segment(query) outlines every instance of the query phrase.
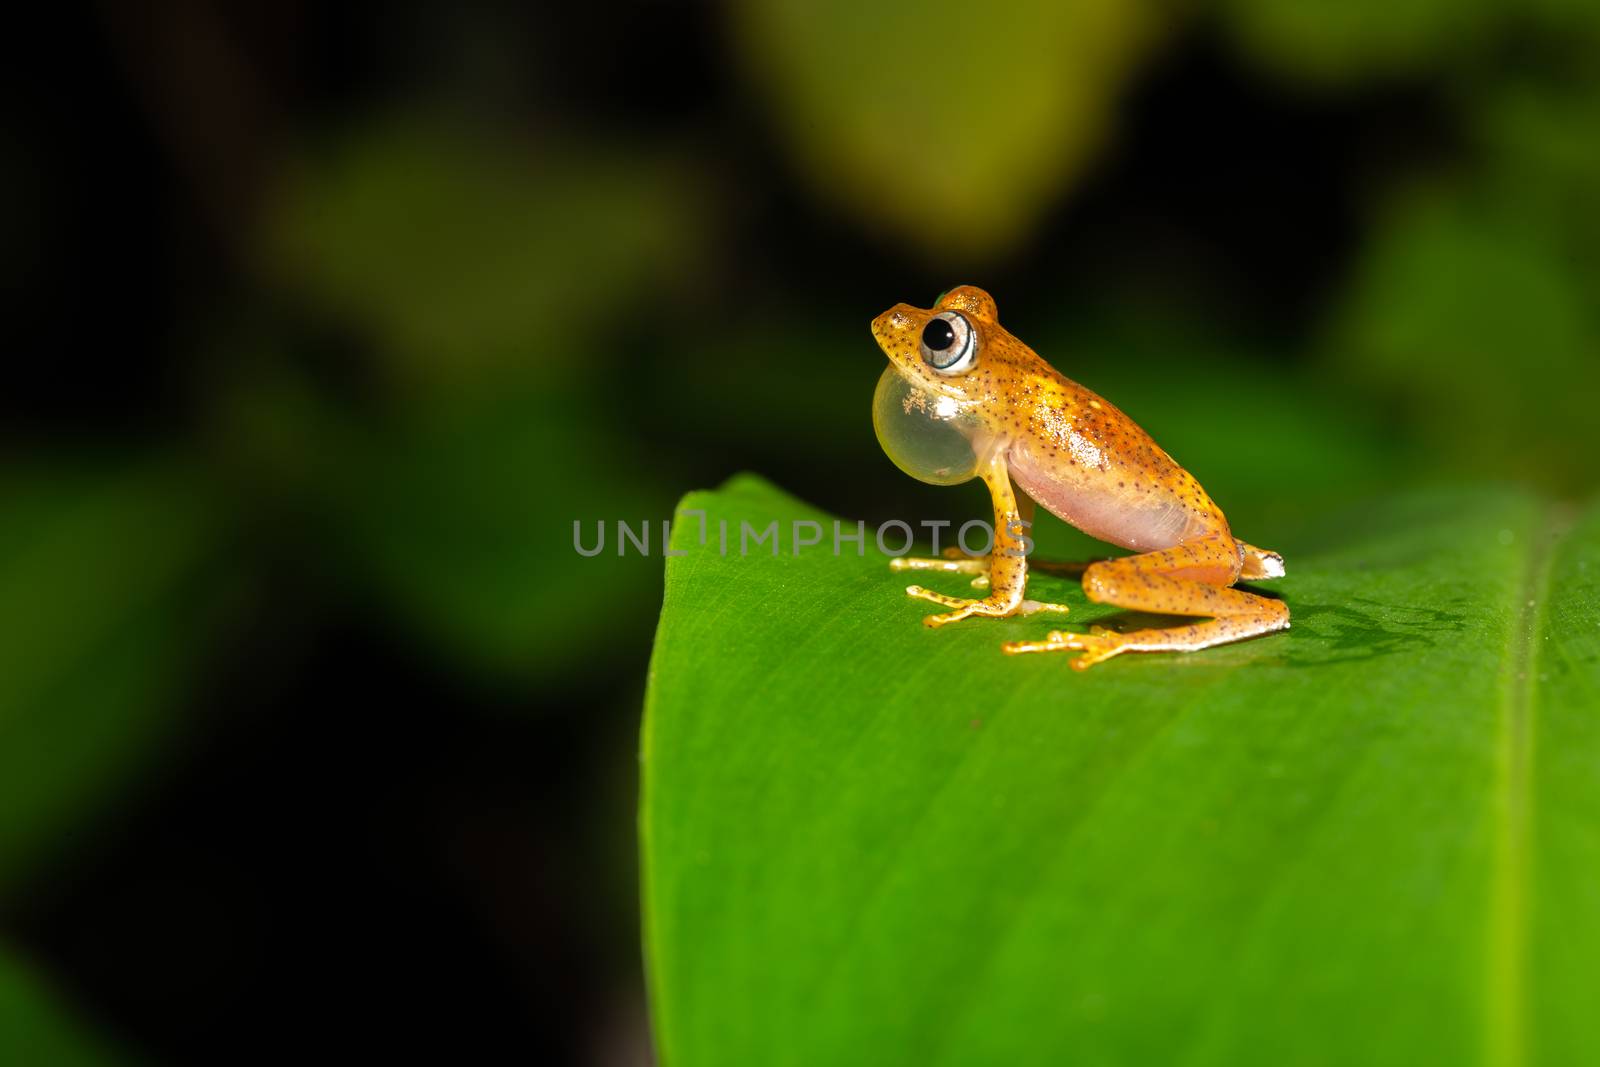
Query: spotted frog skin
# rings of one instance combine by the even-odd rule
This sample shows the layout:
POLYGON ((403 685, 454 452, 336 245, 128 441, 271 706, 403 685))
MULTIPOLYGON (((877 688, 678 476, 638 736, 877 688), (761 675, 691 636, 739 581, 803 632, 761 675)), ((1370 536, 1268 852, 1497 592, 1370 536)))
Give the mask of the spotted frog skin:
POLYGON ((1283 602, 1230 587, 1240 580, 1282 577, 1283 557, 1233 538, 1225 516, 1197 481, 1125 414, 1100 396, 1063 376, 1000 325, 994 300, 980 288, 964 286, 948 291, 931 310, 899 304, 874 319, 872 333, 900 377, 936 404, 959 411, 974 453, 974 474, 986 483, 993 502, 996 537, 989 558, 896 559, 895 569, 974 574, 990 591, 981 599, 954 598, 912 584, 906 593, 950 609, 923 621, 934 628, 974 616, 1004 617, 1069 609, 1025 599, 1027 533, 1036 503, 1091 536, 1136 551, 1135 555, 1083 565, 1050 567, 1081 575, 1087 599, 1132 611, 1202 617, 1188 625, 1119 633, 1097 627, 1087 634, 1052 631, 1041 641, 1008 642, 1005 653, 1080 651, 1071 664, 1079 670, 1125 652, 1192 651, 1289 628, 1289 611, 1283 602))

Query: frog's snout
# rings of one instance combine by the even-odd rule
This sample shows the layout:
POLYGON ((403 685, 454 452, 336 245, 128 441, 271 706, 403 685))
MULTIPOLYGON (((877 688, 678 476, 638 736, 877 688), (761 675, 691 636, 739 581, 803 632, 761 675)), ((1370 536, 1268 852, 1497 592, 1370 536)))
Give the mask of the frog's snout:
POLYGON ((901 303, 886 311, 873 320, 871 327, 872 334, 887 353, 904 346, 906 334, 913 329, 915 324, 914 311, 909 305, 901 303))

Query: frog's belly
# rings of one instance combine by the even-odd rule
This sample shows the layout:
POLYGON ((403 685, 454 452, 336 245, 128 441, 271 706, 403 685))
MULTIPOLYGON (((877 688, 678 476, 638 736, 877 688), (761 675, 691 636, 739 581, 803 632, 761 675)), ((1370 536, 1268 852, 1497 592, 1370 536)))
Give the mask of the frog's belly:
POLYGON ((1163 491, 1150 494, 1121 491, 1101 485, 1074 484, 1050 475, 1030 460, 1024 449, 1012 451, 1009 472, 1018 485, 1041 506, 1068 523, 1097 539, 1141 552, 1165 549, 1212 531, 1207 519, 1187 509, 1179 498, 1163 491))

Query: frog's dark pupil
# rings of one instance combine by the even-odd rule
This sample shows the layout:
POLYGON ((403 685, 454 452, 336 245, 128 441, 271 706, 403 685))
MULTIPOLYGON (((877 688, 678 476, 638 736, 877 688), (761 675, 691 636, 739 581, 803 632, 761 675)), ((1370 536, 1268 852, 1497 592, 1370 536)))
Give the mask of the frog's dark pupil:
POLYGON ((928 323, 924 330, 922 337, 922 344, 931 351, 942 351, 948 348, 954 343, 955 333, 949 322, 945 319, 935 318, 928 323))

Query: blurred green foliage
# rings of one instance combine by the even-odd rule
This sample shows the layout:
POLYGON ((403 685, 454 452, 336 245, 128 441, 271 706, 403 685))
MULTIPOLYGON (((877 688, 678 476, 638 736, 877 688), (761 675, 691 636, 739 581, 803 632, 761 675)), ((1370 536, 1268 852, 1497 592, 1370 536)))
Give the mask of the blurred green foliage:
POLYGON ((1467 197, 1420 194, 1400 211, 1367 250, 1329 346, 1329 361, 1344 374, 1397 405, 1404 423, 1428 444, 1439 467, 1463 473, 1515 476, 1556 489, 1575 491, 1593 484, 1593 472, 1583 456, 1594 442, 1594 401, 1600 394, 1600 320, 1591 288, 1545 235, 1467 197))
POLYGON ((320 140, 291 171, 267 237, 272 274, 312 306, 323 308, 367 337, 380 370, 397 385, 424 391, 422 405, 436 406, 442 386, 497 384, 506 377, 541 382, 568 370, 582 377, 585 349, 646 286, 661 284, 667 273, 691 273, 696 255, 696 195, 685 174, 650 147, 527 143, 439 116, 385 117, 320 140))
POLYGON ((113 796, 113 789, 171 733, 173 711, 213 640, 220 609, 233 592, 218 563, 221 531, 217 509, 187 466, 160 459, 99 470, 63 465, 6 471, 0 489, 0 643, 0 903, 17 893, 34 866, 70 845, 75 821, 113 796))
POLYGON ((54 1067, 79 1067, 126 1062, 126 1057, 112 1054, 105 1042, 86 1034, 82 1020, 71 1015, 31 970, 4 953, 0 953, 0 1062, 15 1064, 48 1064, 54 1067))
POLYGON ((655 551, 660 552, 660 525, 670 510, 669 487, 656 479, 671 470, 665 460, 652 471, 640 470, 634 456, 603 432, 607 420, 569 391, 520 392, 487 399, 469 410, 365 438, 326 473, 326 511, 339 557, 435 649, 481 676, 518 685, 568 674, 617 637, 637 640, 649 632, 649 589, 658 576, 659 562, 637 553, 619 559, 613 538, 599 558, 580 559, 573 548, 573 521, 583 522, 585 544, 593 546, 595 524, 622 518, 636 529, 648 522, 655 551), (612 619, 599 607, 610 604, 630 608, 633 621, 612 619), (551 499, 570 505, 570 517, 553 511, 551 499))
POLYGON ((773 104, 773 117, 816 189, 852 211, 861 224, 951 266, 989 262, 1023 242, 1042 211, 1087 167, 1106 132, 1121 91, 1172 17, 1156 0, 1073 0, 1061 4, 1012 0, 980 7, 958 0, 908 6, 835 0, 742 0, 731 7, 740 45, 738 58, 773 104))
POLYGON ((607 405, 606 360, 593 350, 651 290, 693 272, 701 209, 680 165, 598 146, 522 145, 429 121, 388 118, 308 154, 283 192, 272 237, 272 271, 297 297, 366 341, 375 388, 363 412, 340 407, 302 381, 277 398, 282 410, 255 410, 253 433, 273 435, 286 426, 313 435, 314 445, 293 461, 339 561, 439 652, 498 684, 544 679, 569 667, 614 627, 602 613, 557 605, 630 601, 649 588, 656 568, 638 556, 574 567, 570 521, 615 516, 659 522, 671 506, 671 488, 658 482, 672 464, 658 455, 655 470, 641 472, 607 405), (565 523, 551 516, 553 499, 573 508, 565 523))
POLYGON ((1373 78, 1410 75, 1463 62, 1492 41, 1494 32, 1503 24, 1506 6, 1493 0, 1331 0, 1304 0, 1287 4, 1275 0, 1223 0, 1219 5, 1226 25, 1246 55, 1275 74, 1293 81, 1332 88, 1373 78))

